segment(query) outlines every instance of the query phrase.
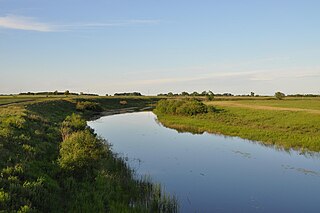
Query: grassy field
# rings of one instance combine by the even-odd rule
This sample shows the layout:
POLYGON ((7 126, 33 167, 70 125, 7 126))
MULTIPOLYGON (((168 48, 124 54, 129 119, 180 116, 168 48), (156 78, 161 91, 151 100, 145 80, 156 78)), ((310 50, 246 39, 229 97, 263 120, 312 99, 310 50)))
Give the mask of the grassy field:
POLYGON ((72 101, 77 100, 92 100, 100 102, 109 102, 109 100, 114 100, 116 101, 124 99, 127 100, 158 100, 159 98, 160 97, 152 96, 84 96, 79 95, 75 96, 69 95, 68 96, 64 95, 6 95, 4 96, 0 96, 0 106, 2 105, 6 105, 14 103, 34 102, 56 100, 68 100, 72 101))
POLYGON ((272 145, 283 148, 288 149, 292 148, 320 152, 320 120, 319 107, 320 102, 318 98, 309 98, 307 99, 271 100, 264 100, 258 99, 254 100, 220 101, 204 102, 208 105, 216 107, 216 111, 192 116, 171 115, 155 111, 160 121, 166 126, 175 128, 181 131, 204 132, 204 131, 233 136, 238 136, 243 138, 261 142, 268 145, 272 145))
POLYGON ((5 97, 0 96, 0 106, 3 105, 11 104, 12 103, 16 103, 30 101, 34 100, 35 99, 28 98, 24 98, 20 97, 22 98, 11 97, 3 96, 5 97))
POLYGON ((22 103, 29 102, 33 102, 47 100, 52 100, 68 98, 74 98, 75 96, 56 95, 56 96, 37 95, 7 95, 5 96, 0 96, 0 106, 11 104, 22 103))
POLYGON ((211 102, 211 104, 230 106, 235 105, 241 106, 241 105, 245 106, 249 106, 253 108, 256 106, 263 107, 263 106, 279 108, 310 109, 316 110, 320 110, 320 98, 287 98, 289 99, 279 100, 245 100, 231 101, 227 101, 211 102))
POLYGON ((0 212, 177 212, 177 204, 175 199, 164 194, 160 186, 156 185, 145 179, 134 179, 134 171, 127 167, 125 161, 110 151, 109 143, 98 137, 86 124, 84 118, 89 119, 104 110, 131 107, 144 107, 155 101, 150 98, 130 98, 72 97, 63 97, 52 99, 45 97, 37 97, 33 100, 10 105, 0 106, 0 212))

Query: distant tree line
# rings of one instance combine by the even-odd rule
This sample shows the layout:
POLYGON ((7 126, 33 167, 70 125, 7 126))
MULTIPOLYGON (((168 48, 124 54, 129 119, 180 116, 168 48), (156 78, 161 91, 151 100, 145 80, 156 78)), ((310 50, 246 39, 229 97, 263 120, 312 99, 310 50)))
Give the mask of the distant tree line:
POLYGON ((275 95, 276 99, 279 99, 280 100, 286 97, 320 97, 320 95, 312 94, 297 94, 285 95, 284 93, 280 92, 276 92, 275 95))
POLYGON ((70 92, 69 90, 63 91, 65 92, 60 92, 56 90, 57 91, 51 92, 27 92, 19 93, 19 95, 76 95, 93 96, 99 96, 98 94, 84 93, 82 92, 78 93, 70 92))
MULTIPOLYGON (((207 91, 199 92, 195 91, 190 93, 184 91, 180 93, 167 92, 169 93, 161 93, 156 95, 159 96, 175 97, 182 96, 205 96, 212 100, 213 97, 226 96, 231 96, 250 97, 258 97, 260 96, 254 93, 255 92, 250 92, 250 94, 235 95, 231 93, 214 93, 211 91, 207 91)), ((52 95, 50 96, 57 95, 69 95, 94 96, 99 96, 98 94, 81 92, 79 93, 69 92, 69 90, 63 91, 65 92, 60 92, 56 90, 57 91, 51 92, 24 92, 17 94, 20 95, 52 95)), ((320 97, 320 94, 293 94, 285 95, 284 93, 280 92, 276 92, 274 96, 278 99, 281 99, 285 97, 320 97)), ((125 92, 123 93, 115 93, 114 96, 144 96, 139 92, 125 92)), ((7 96, 8 94, 0 94, 0 96, 7 96)), ((110 96, 107 93, 106 96, 110 96)))
POLYGON ((141 96, 143 95, 139 92, 133 92, 129 93, 115 93, 114 96, 141 96))
POLYGON ((53 92, 27 92, 19 93, 19 95, 80 95, 77 93, 72 93, 67 90, 68 91, 62 92, 55 91, 53 92))
POLYGON ((294 94, 290 95, 286 95, 289 97, 320 97, 320 95, 312 94, 294 94))
POLYGON ((86 93, 80 92, 80 95, 83 96, 100 96, 98 94, 90 93, 86 93))
POLYGON ((179 93, 171 93, 173 92, 165 93, 161 93, 157 95, 160 96, 170 96, 168 97, 175 96, 213 96, 211 97, 216 96, 234 96, 233 94, 229 93, 225 93, 221 94, 217 93, 213 93, 212 91, 207 91, 199 92, 195 91, 191 93, 185 92, 186 91, 179 93))

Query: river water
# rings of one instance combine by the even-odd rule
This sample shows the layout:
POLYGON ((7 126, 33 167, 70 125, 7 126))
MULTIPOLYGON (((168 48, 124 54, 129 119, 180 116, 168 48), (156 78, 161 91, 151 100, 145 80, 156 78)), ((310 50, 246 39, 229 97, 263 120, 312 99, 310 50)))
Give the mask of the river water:
POLYGON ((179 133, 173 129, 166 128, 157 122, 156 116, 151 112, 139 112, 102 117, 97 120, 88 123, 95 131, 113 145, 112 150, 126 158, 129 165, 136 170, 137 175, 149 175, 153 181, 159 183, 165 188, 166 192, 177 196, 181 212, 320 212, 320 158, 318 154, 304 155, 295 151, 288 152, 265 146, 258 143, 239 138, 205 133, 196 135, 189 133, 179 133))

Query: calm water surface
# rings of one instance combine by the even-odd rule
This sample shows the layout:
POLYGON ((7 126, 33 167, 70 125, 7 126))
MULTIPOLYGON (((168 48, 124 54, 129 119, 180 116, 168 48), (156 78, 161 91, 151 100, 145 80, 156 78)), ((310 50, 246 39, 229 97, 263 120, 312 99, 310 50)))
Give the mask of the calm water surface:
POLYGON ((156 116, 151 112, 141 112, 103 117, 88 124, 100 135, 107 139, 109 143, 113 144, 113 151, 127 157, 129 165, 136 170, 139 175, 150 175, 153 181, 161 183, 170 194, 174 194, 179 198, 181 212, 320 212, 320 156, 308 156, 302 155, 297 152, 284 152, 252 142, 235 137, 227 137, 211 134, 194 135, 190 133, 179 133, 175 130, 163 127, 156 122, 156 116))

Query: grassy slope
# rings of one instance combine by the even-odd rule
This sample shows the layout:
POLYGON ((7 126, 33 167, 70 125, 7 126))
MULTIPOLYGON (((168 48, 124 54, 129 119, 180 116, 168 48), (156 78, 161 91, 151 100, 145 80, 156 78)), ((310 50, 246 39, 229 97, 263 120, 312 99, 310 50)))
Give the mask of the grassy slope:
MULTIPOLYGON (((63 173, 57 162, 59 154, 59 147, 62 140, 60 131, 61 123, 66 117, 76 111, 76 100, 70 98, 66 100, 37 100, 33 103, 23 103, 0 107, 0 211, 43 212, 62 212, 66 211, 77 212, 89 212, 93 210, 99 212, 106 207, 113 212, 144 212, 137 205, 135 210, 129 207, 129 203, 136 199, 140 199, 151 202, 149 198, 157 199, 151 204, 155 210, 161 201, 171 205, 170 199, 163 201, 151 194, 155 192, 159 194, 159 190, 146 181, 137 181, 133 179, 133 174, 123 161, 115 156, 105 159, 106 163, 94 180, 83 180, 79 181, 63 173)), ((127 99, 127 105, 119 104, 120 99, 89 98, 91 102, 95 100, 103 104, 102 106, 106 109, 123 107, 144 106, 153 100, 147 99, 127 99)), ((88 118, 94 114, 90 112, 81 113, 88 118)))
MULTIPOLYGON (((320 151, 320 115, 306 112, 279 111, 275 110, 262 110, 232 106, 219 106, 220 112, 216 113, 211 113, 190 117, 182 116, 162 115, 158 113, 158 119, 166 126, 175 128, 182 131, 186 131, 201 132, 205 131, 233 136, 237 136, 252 140, 261 141, 266 144, 274 145, 288 149, 291 148, 298 149, 302 149, 314 151, 320 151)), ((307 106, 318 109, 317 108, 318 100, 298 100, 285 102, 283 101, 270 101, 261 100, 251 101, 246 100, 242 102, 247 104, 253 102, 258 106, 260 101, 261 101, 261 105, 270 104, 268 105, 276 106, 278 102, 279 105, 289 107, 300 107, 307 106)))

